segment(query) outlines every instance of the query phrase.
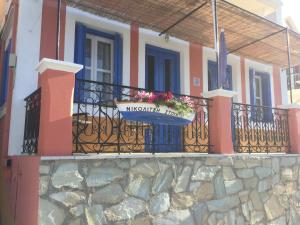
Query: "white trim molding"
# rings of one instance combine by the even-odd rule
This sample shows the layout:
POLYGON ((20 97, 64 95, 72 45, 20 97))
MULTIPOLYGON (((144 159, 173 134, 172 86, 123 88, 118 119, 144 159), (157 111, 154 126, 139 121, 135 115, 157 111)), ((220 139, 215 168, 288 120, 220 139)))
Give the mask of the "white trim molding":
POLYGON ((235 91, 231 91, 222 89, 215 89, 217 90, 208 91, 203 93, 203 96, 207 98, 220 97, 227 97, 231 98, 238 95, 239 94, 235 91))
POLYGON ((37 71, 41 74, 48 69, 62 71, 74 73, 74 74, 81 70, 83 67, 83 65, 72 63, 64 61, 56 60, 47 58, 43 58, 39 63, 36 68, 37 71))

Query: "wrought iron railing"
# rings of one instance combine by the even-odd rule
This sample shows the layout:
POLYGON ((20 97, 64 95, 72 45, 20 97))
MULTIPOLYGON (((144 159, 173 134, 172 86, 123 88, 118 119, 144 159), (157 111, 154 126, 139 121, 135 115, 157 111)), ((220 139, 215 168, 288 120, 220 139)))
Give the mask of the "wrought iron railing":
MULTIPOLYGON (((107 83, 84 80, 76 80, 76 86, 73 121, 73 149, 74 153, 81 153, 130 152, 174 152, 178 151, 193 152, 208 152, 210 147, 209 136, 209 100, 204 98, 189 96, 193 101, 195 105, 196 115, 194 121, 190 124, 183 127, 167 125, 148 124, 148 123, 124 120, 114 103, 117 98, 118 101, 129 100, 133 100, 137 93, 145 89, 136 88, 127 86, 115 85, 107 83)), ((178 97, 183 95, 174 95, 178 97)))
POLYGON ((37 152, 38 142, 39 133, 40 117, 40 107, 41 93, 41 89, 39 88, 27 97, 25 99, 26 105, 25 126, 24 130, 23 149, 23 153, 27 153, 30 154, 35 153, 37 152))
POLYGON ((284 109, 266 107, 262 106, 257 106, 237 103, 233 103, 232 110, 232 122, 233 140, 235 152, 244 153, 259 153, 282 152, 287 152, 290 146, 289 139, 288 114, 288 111, 284 109))

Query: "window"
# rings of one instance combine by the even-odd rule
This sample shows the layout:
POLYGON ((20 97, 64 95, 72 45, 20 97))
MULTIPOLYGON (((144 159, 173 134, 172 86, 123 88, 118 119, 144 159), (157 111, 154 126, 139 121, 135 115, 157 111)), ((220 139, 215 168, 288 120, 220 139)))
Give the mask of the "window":
POLYGON ((262 91, 262 84, 261 77, 259 76, 254 75, 256 76, 254 76, 255 82, 255 105, 260 106, 264 105, 263 104, 262 91))
MULTIPOLYGON (((113 83, 112 76, 113 78, 113 41, 109 39, 104 38, 93 35, 87 35, 85 42, 85 79, 88 80, 96 81, 100 82, 109 83, 109 84, 113 83)), ((103 84, 98 86, 101 90, 95 90, 96 91, 100 91, 101 95, 101 99, 106 101, 112 99, 112 89, 110 85, 103 84)), ((92 97, 91 94, 93 90, 84 97, 92 97)), ((97 98, 97 93, 96 95, 92 98, 97 98)), ((90 86, 86 88, 91 88, 90 86)))
POLYGON ((94 35, 87 35, 85 45, 85 79, 90 80, 108 83, 112 83, 113 71, 113 41, 109 39, 98 37, 94 35))
MULTIPOLYGON (((80 64, 84 65, 84 69, 80 71, 76 74, 76 78, 79 79, 90 80, 115 84, 120 85, 122 84, 122 39, 119 33, 108 33, 98 30, 91 29, 80 23, 76 23, 75 47, 74 62, 80 64)), ((112 87, 109 85, 103 85, 101 99, 105 99, 119 96, 119 91, 117 87, 112 87), (107 91, 103 90, 107 89, 107 91)), ((79 97, 79 87, 77 81, 75 84, 75 95, 74 93, 75 102, 84 97, 81 91, 79 97)))
POLYGON ((257 106, 261 106, 272 107, 271 93, 271 89, 270 74, 265 72, 255 71, 254 69, 250 69, 249 71, 250 85, 250 95, 251 105, 253 105, 252 110, 252 118, 255 120, 262 120, 266 122, 272 120, 272 111, 270 108, 254 107, 257 106))
MULTIPOLYGON (((218 66, 217 62, 209 60, 208 61, 208 91, 214 90, 219 88, 218 85, 218 66)), ((226 70, 226 78, 225 82, 226 82, 224 89, 228 90, 232 90, 233 89, 232 84, 232 67, 231 65, 227 65, 226 70)))
POLYGON ((0 90, 0 107, 4 105, 6 101, 7 97, 8 87, 9 69, 9 58, 11 46, 11 41, 9 41, 9 43, 5 50, 4 54, 3 55, 3 60, 2 69, 1 80, 0 85, 1 83, 0 90))

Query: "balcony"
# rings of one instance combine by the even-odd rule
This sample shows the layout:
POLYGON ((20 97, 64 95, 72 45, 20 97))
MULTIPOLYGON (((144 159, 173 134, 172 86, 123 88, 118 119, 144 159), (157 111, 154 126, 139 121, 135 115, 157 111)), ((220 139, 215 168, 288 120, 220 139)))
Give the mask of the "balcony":
MULTIPOLYGON (((150 153, 165 152, 208 153, 213 152, 215 147, 211 143, 211 123, 217 122, 210 119, 210 109, 214 100, 206 98, 192 96, 188 96, 194 103, 194 109, 196 113, 195 119, 188 125, 184 126, 164 125, 134 121, 125 120, 116 106, 115 101, 130 101, 134 100, 137 93, 146 89, 85 80, 76 80, 76 93, 73 106, 72 126, 73 148, 73 153, 81 153, 85 154, 92 153, 139 153, 146 152, 150 153)), ((271 108, 237 103, 233 103, 231 111, 231 130, 228 126, 228 131, 232 130, 232 141, 235 153, 263 153, 288 152, 290 148, 289 126, 288 113, 288 109, 271 108)), ((38 153, 39 131, 39 121, 41 102, 41 89, 39 89, 25 99, 26 103, 25 135, 24 136, 23 153, 38 153)), ((173 94, 177 97, 185 96, 187 95, 173 94)))
MULTIPOLYGON (((125 120, 122 117, 116 106, 115 101, 134 101, 135 97, 139 91, 144 91, 144 89, 85 80, 77 80, 77 91, 78 95, 75 100, 73 119, 73 153, 99 153, 116 152, 120 153, 129 152, 192 152, 205 153, 209 152, 210 145, 209 140, 209 115, 208 111, 210 99, 192 96, 188 96, 194 103, 194 107, 196 114, 194 121, 190 124, 186 126, 163 125, 141 122, 125 120)), ((174 94, 178 98, 185 95, 174 94)))

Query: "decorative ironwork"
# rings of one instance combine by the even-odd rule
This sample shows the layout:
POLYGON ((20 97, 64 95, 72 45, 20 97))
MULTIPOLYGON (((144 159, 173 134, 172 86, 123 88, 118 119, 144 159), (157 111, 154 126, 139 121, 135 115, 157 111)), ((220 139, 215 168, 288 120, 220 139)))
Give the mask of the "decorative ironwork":
POLYGON ((244 153, 259 153, 282 152, 287 152, 290 146, 289 141, 288 112, 287 110, 283 109, 266 107, 264 106, 257 106, 237 103, 233 103, 232 110, 232 120, 233 140, 235 152, 244 153))
POLYGON ((23 153, 29 153, 27 154, 37 153, 38 141, 39 134, 40 116, 40 107, 41 93, 41 89, 39 88, 27 97, 24 99, 26 103, 25 127, 24 132, 23 149, 23 153))
MULTIPOLYGON (((115 104, 115 100, 122 101, 133 100, 137 93, 146 89, 137 88, 126 86, 114 85, 107 83, 77 79, 76 84, 76 93, 74 106, 73 123, 73 149, 74 153, 134 152, 151 152, 166 151, 205 152, 209 152, 209 115, 208 111, 209 105, 209 100, 204 98, 189 96, 194 102, 196 113, 194 121, 189 125, 182 127, 166 125, 148 124, 143 122, 129 121, 123 119, 115 104)), ((176 94, 176 97, 185 96, 176 94)))

